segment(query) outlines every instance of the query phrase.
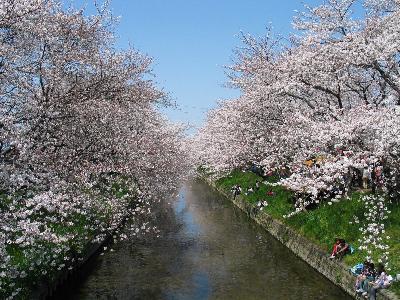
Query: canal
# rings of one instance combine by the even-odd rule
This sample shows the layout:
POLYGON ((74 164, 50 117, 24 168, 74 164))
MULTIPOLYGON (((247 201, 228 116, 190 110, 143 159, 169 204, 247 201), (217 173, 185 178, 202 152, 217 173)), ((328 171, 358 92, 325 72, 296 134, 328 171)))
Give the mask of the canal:
POLYGON ((190 182, 183 187, 169 209, 165 209, 160 213, 155 222, 161 233, 137 236, 112 245, 113 251, 109 251, 96 258, 86 268, 78 280, 58 292, 57 299, 286 299, 352 299, 298 258, 228 201, 220 197, 202 182, 190 182))

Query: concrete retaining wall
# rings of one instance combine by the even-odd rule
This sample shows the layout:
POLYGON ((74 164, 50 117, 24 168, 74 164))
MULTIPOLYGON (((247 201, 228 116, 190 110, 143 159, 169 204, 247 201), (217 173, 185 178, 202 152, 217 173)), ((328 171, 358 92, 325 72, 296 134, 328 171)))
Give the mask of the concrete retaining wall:
MULTIPOLYGON (((35 300, 44 300, 50 298, 57 290, 60 286, 76 277, 81 270, 84 265, 85 265, 92 259, 99 255, 102 251, 104 246, 108 245, 113 240, 113 236, 117 230, 117 229, 123 227, 129 215, 126 215, 122 220, 118 226, 111 232, 107 233, 101 241, 95 243, 89 242, 83 252, 82 260, 78 260, 73 264, 71 269, 64 268, 56 274, 54 276, 51 280, 45 281, 41 281, 31 293, 30 295, 30 299, 35 300)), ((132 202, 128 208, 131 208, 132 202)))
POLYGON ((42 281, 30 295, 30 299, 37 300, 43 300, 47 299, 52 296, 56 292, 57 288, 61 286, 66 282, 73 279, 78 273, 85 264, 90 260, 98 255, 102 251, 103 247, 111 242, 112 238, 112 234, 108 234, 101 242, 92 244, 93 243, 89 243, 88 246, 84 252, 84 255, 81 260, 72 265, 72 269, 62 269, 59 273, 55 275, 53 279, 48 281, 42 281))
MULTIPOLYGON (((228 193, 224 190, 217 187, 213 181, 208 178, 203 178, 206 182, 218 192, 230 200, 238 207, 249 215, 255 221, 268 231, 272 235, 289 249, 297 256, 303 260, 316 270, 342 289, 355 298, 359 298, 355 293, 354 287, 355 281, 355 277, 350 274, 348 266, 341 262, 329 259, 327 253, 321 249, 315 244, 284 224, 263 212, 256 213, 253 206, 239 195, 234 199, 232 194, 228 193)), ((380 290, 377 298, 383 300, 400 300, 393 292, 388 290, 380 290)))

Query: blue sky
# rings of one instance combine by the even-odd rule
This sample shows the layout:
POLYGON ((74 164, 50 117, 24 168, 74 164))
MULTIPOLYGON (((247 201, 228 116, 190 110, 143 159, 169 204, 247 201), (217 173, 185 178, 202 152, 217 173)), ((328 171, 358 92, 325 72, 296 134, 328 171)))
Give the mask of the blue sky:
MULTIPOLYGON (((216 0, 112 0, 110 5, 113 15, 121 17, 117 30, 117 47, 126 48, 130 45, 154 58, 153 70, 158 85, 168 92, 181 108, 177 110, 167 110, 166 113, 171 120, 175 121, 188 122, 196 126, 201 125, 207 110, 215 106, 217 100, 231 98, 239 95, 239 92, 222 86, 226 81, 223 66, 231 63, 234 48, 240 45, 239 35, 240 31, 257 36, 263 35, 267 25, 271 23, 276 33, 286 36, 292 31, 291 23, 294 10, 302 10, 303 1, 289 0, 250 0, 244 1, 216 0)), ((89 14, 91 0, 73 0, 75 7, 81 7, 85 2, 89 9, 89 14)), ((323 2, 315 0, 306 0, 306 4, 314 4, 323 2)))

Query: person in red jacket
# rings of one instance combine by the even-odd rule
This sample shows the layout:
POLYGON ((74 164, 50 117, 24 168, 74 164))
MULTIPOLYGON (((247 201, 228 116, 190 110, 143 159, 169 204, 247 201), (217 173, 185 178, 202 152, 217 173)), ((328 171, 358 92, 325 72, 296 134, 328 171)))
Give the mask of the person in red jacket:
POLYGON ((347 253, 349 249, 349 245, 346 243, 344 239, 341 239, 337 238, 335 243, 333 246, 333 248, 332 253, 330 257, 331 259, 336 258, 341 258, 347 253))

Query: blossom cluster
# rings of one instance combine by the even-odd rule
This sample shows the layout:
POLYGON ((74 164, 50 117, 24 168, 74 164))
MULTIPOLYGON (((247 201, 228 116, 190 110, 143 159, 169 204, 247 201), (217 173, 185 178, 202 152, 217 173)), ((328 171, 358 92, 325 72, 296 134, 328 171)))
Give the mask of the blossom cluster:
POLYGON ((368 253, 367 259, 371 261, 379 262, 385 265, 385 267, 389 272, 390 270, 388 263, 389 259, 389 255, 387 242, 390 238, 385 231, 385 226, 384 222, 388 217, 390 210, 388 210, 386 200, 380 195, 365 195, 359 200, 364 203, 365 209, 363 226, 360 229, 362 236, 360 240, 360 250, 364 250, 368 253), (378 256, 374 250, 382 250, 377 253, 384 253, 378 256))

